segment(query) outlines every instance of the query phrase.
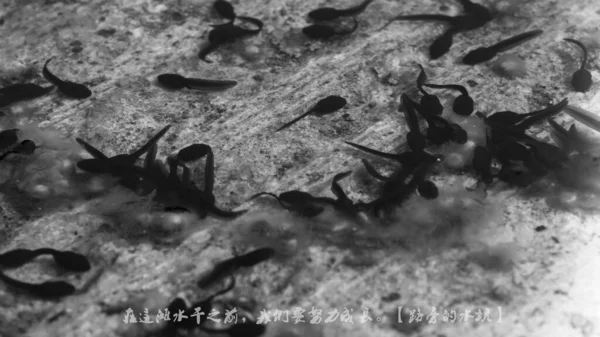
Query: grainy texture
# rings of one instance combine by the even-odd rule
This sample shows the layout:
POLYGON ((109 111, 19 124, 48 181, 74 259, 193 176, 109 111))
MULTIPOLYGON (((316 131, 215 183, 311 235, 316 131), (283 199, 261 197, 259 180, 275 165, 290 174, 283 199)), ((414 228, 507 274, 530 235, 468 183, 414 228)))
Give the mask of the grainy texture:
MULTIPOLYGON (((555 1, 527 1, 514 14, 497 18, 483 28, 457 35, 450 53, 433 62, 427 56, 427 45, 444 29, 439 23, 397 22, 380 31, 387 19, 401 13, 460 13, 456 1, 374 1, 359 18, 360 27, 355 34, 328 42, 310 42, 300 33, 309 11, 320 6, 349 7, 355 1, 233 1, 237 14, 258 17, 266 23, 262 34, 223 47, 210 55, 211 65, 198 60, 197 54, 206 39, 210 24, 221 22, 208 1, 109 0, 103 1, 5 1, 0 4, 0 83, 27 81, 42 83, 41 66, 53 55, 52 70, 59 77, 86 84, 93 92, 92 98, 81 101, 65 99, 57 93, 6 109, 10 115, 38 124, 42 128, 53 128, 77 150, 74 137, 85 139, 110 155, 129 152, 166 124, 174 125, 159 145, 159 156, 164 156, 195 142, 209 143, 215 153, 217 201, 222 208, 262 208, 265 204, 244 202, 250 195, 264 190, 278 193, 297 188, 319 195, 330 195, 328 188, 333 175, 350 169, 361 173, 360 153, 343 144, 344 139, 389 152, 401 144, 407 129, 402 114, 397 112, 401 92, 413 92, 420 62, 433 83, 466 83, 479 111, 533 111, 568 96, 570 104, 600 112, 600 92, 595 84, 587 94, 574 93, 569 83, 581 55, 560 40, 564 37, 579 37, 596 32, 600 19, 595 0, 555 1), (528 74, 516 79, 502 78, 486 64, 470 68, 457 63, 467 50, 533 29, 543 29, 545 34, 511 51, 527 61, 528 74), (236 80, 239 85, 222 93, 169 92, 158 87, 154 81, 159 73, 179 73, 188 77, 236 80), (326 117, 307 117, 283 132, 273 131, 330 93, 347 98, 347 107, 326 117)), ((239 277, 235 295, 255 296, 263 308, 289 308, 354 309, 355 323, 320 324, 321 329, 304 336, 395 336, 401 333, 423 336, 594 336, 600 334, 600 255, 599 216, 551 209, 542 198, 525 196, 512 191, 490 194, 489 201, 501 204, 500 236, 484 238, 488 244, 510 243, 518 253, 512 267, 493 272, 471 262, 472 247, 452 247, 430 254, 415 254, 397 250, 366 252, 367 258, 343 262, 356 255, 336 246, 317 245, 288 263, 266 262, 239 277), (420 306, 427 315, 431 308, 502 308, 502 323, 430 323, 414 329, 393 323, 399 305, 420 306), (371 316, 384 318, 381 322, 357 323, 363 307, 371 308, 371 316), (399 300, 383 301, 392 291, 400 294, 399 300), (537 233, 540 224, 548 229, 537 233)), ((14 204, 1 193, 2 249, 49 247, 87 252, 98 265, 106 264, 106 270, 88 292, 56 302, 33 300, 0 287, 0 336, 141 336, 146 326, 122 323, 125 309, 162 308, 181 290, 195 299, 209 293, 195 290, 197 277, 211 268, 212 262, 231 257, 231 241, 212 225, 225 229, 231 225, 210 219, 195 222, 197 229, 180 244, 169 246, 132 238, 87 210, 95 201, 81 202, 30 219, 18 213, 14 204), (117 307, 111 315, 106 307, 117 307)), ((372 192, 356 175, 342 182, 353 200, 371 200, 372 192)), ((12 273, 30 280, 41 279, 48 266, 33 265, 12 273)), ((594 78, 599 79, 598 51, 590 51, 589 68, 594 78)), ((450 106, 452 92, 439 91, 445 105, 450 106)), ((450 179, 447 173, 438 180, 442 185, 450 179)), ((73 281, 82 284, 89 274, 73 281)))

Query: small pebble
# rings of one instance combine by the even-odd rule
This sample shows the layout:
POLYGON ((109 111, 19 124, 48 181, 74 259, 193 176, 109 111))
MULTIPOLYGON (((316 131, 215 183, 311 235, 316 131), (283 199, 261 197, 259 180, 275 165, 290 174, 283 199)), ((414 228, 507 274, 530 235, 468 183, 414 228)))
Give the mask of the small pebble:
POLYGON ((31 192, 32 196, 33 196, 40 199, 47 198, 50 194, 50 189, 48 186, 40 184, 39 184, 35 186, 34 186, 31 192))

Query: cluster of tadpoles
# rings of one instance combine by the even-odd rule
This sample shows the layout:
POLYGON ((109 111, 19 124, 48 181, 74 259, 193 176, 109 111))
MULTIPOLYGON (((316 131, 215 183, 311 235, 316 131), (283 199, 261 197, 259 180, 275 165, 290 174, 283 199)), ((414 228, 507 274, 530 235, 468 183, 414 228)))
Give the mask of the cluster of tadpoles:
POLYGON ((45 87, 32 83, 20 83, 0 88, 0 107, 10 105, 22 101, 30 100, 41 97, 53 90, 55 85, 65 96, 77 99, 84 99, 90 97, 92 93, 85 85, 69 81, 63 80, 50 72, 47 67, 52 58, 50 58, 45 62, 42 73, 43 77, 48 81, 54 85, 45 87))
MULTIPOLYGON (((438 190, 434 183, 426 178, 433 165, 443 160, 442 156, 429 154, 424 150, 429 144, 440 145, 448 142, 467 143, 467 132, 458 124, 449 122, 441 117, 443 109, 438 97, 427 92, 424 87, 457 90, 461 94, 455 98, 453 105, 454 112, 465 117, 473 113, 473 100, 464 86, 455 84, 443 85, 426 83, 427 79, 423 66, 419 65, 421 69, 416 81, 417 87, 423 95, 418 103, 412 100, 406 95, 402 94, 402 105, 410 130, 406 137, 410 151, 399 154, 385 153, 350 142, 345 143, 366 152, 402 163, 402 169, 391 177, 386 177, 378 172, 369 161, 362 160, 367 172, 378 180, 385 182, 382 196, 370 203, 352 202, 338 183, 352 172, 350 171, 339 173, 333 178, 331 189, 336 198, 322 197, 315 197, 306 192, 295 190, 289 191, 276 195, 266 192, 259 193, 251 197, 251 200, 260 196, 267 195, 276 198, 285 209, 302 216, 310 218, 320 215, 328 206, 341 213, 356 219, 358 214, 363 212, 379 214, 380 209, 387 204, 398 203, 407 199, 415 189, 424 197, 432 199, 438 197, 438 190), (422 134, 419 123, 418 115, 424 118, 428 126, 425 131, 426 135, 422 134), (412 175, 411 181, 405 182, 412 175)), ((280 127, 277 131, 283 130, 311 113, 323 115, 332 113, 344 107, 348 102, 340 96, 330 95, 319 101, 305 113, 280 127)))
POLYGON ((437 14, 400 15, 391 19, 382 29, 386 28, 391 23, 398 20, 407 21, 441 21, 449 24, 449 28, 441 35, 434 40, 429 49, 431 58, 436 59, 447 53, 450 49, 453 43, 453 36, 458 33, 476 29, 482 27, 493 19, 492 13, 485 7, 479 4, 474 3, 469 0, 459 0, 463 7, 464 15, 452 16, 437 14))
POLYGON ((511 184, 524 187, 529 185, 536 180, 546 175, 552 169, 560 168, 569 161, 569 156, 563 149, 554 145, 540 141, 530 136, 525 133, 530 127, 561 112, 569 102, 565 99, 558 103, 548 108, 523 114, 507 111, 497 112, 487 117, 477 113, 483 119, 489 130, 486 139, 486 146, 477 146, 474 150, 473 167, 484 183, 489 184, 496 178, 511 184), (494 157, 502 167, 497 173, 492 172, 492 161, 494 157))
POLYGON ((229 285, 223 289, 210 296, 190 305, 181 297, 177 297, 168 305, 168 313, 178 313, 190 319, 176 321, 172 319, 167 321, 167 325, 161 334, 170 336, 176 334, 178 330, 192 331, 197 329, 209 333, 225 334, 231 337, 257 337, 265 333, 267 327, 263 324, 257 324, 255 318, 251 313, 254 309, 244 305, 240 301, 230 300, 215 302, 215 297, 222 295, 232 290, 235 286, 235 278, 232 274, 241 268, 250 268, 273 257, 276 252, 271 248, 260 248, 241 255, 220 262, 215 265, 212 271, 198 281, 198 286, 202 289, 222 280, 229 279, 229 285), (208 314, 219 305, 226 310, 236 309, 240 323, 236 321, 232 326, 221 329, 215 329, 207 326, 209 319, 208 314), (201 310, 205 315, 199 315, 196 310, 201 310), (192 319, 196 315, 196 320, 192 319))
MULTIPOLYGON (((493 15, 488 9, 481 5, 474 3, 469 0, 459 0, 466 14, 457 16, 450 16, 439 14, 428 14, 400 15, 393 18, 381 29, 385 28, 394 21, 439 21, 448 23, 449 27, 444 33, 434 40, 429 49, 431 59, 436 59, 446 54, 450 49, 453 43, 453 37, 456 33, 476 29, 481 27, 493 19, 493 15)), ((492 59, 500 53, 514 48, 542 34, 543 30, 534 30, 519 34, 503 40, 493 45, 479 47, 468 52, 462 59, 462 63, 466 65, 475 65, 492 59)), ((577 45, 583 51, 583 57, 580 69, 573 74, 571 82, 575 90, 579 92, 584 92, 588 91, 592 84, 592 80, 590 72, 585 67, 587 60, 587 51, 584 45, 580 41, 570 38, 565 38, 564 41, 577 45)))
POLYGON ((255 18, 244 16, 238 16, 235 12, 234 7, 228 2, 224 0, 217 0, 213 3, 213 7, 219 15, 229 20, 229 22, 222 24, 210 25, 214 28, 209 32, 208 39, 209 43, 199 52, 198 57, 205 62, 212 63, 206 57, 224 43, 232 42, 240 38, 256 35, 262 30, 264 23, 260 20, 255 18), (249 29, 243 28, 234 24, 236 19, 241 21, 250 23, 256 27, 255 29, 249 29))
MULTIPOLYGON (((467 54, 462 60, 463 64, 470 65, 475 65, 490 60, 500 53, 516 47, 542 34, 543 30, 534 30, 528 32, 522 33, 503 40, 491 46, 485 47, 480 47, 470 51, 467 54)), ((579 92, 584 92, 588 91, 592 84, 592 80, 591 73, 585 68, 587 63, 587 50, 583 44, 579 41, 571 38, 564 38, 563 40, 567 42, 572 43, 579 47, 582 51, 583 55, 580 68, 574 72, 571 79, 571 83, 574 89, 579 92)))
MULTIPOLYGON (((441 117, 443 108, 437 96, 428 93, 423 87, 458 90, 461 94, 454 101, 453 108, 456 113, 466 117, 473 113, 473 101, 465 87, 454 84, 447 85, 427 84, 427 77, 423 68, 419 65, 421 70, 417 78, 417 86, 423 95, 419 103, 412 100, 406 95, 402 94, 402 105, 410 130, 406 137, 410 150, 400 154, 385 153, 350 142, 345 143, 366 152, 402 163, 402 169, 389 178, 381 174, 366 160, 362 160, 367 172, 378 180, 385 182, 382 195, 370 203, 352 202, 339 185, 339 181, 348 176, 352 171, 340 173, 333 178, 331 189, 336 198, 322 197, 315 197, 306 192, 295 190, 289 191, 276 195, 266 192, 256 194, 251 199, 264 195, 275 197, 285 209, 302 216, 311 218, 321 214, 328 206, 343 214, 354 217, 363 212, 379 215, 381 208, 392 203, 398 204, 407 199, 416 190, 423 197, 432 199, 438 197, 438 190, 434 183, 426 178, 432 167, 444 158, 439 155, 432 155, 424 150, 429 144, 439 145, 449 142, 466 143, 468 137, 466 131, 456 123, 451 123, 441 117), (424 118, 428 126, 425 131, 426 135, 422 134, 419 123, 418 115, 424 118), (410 177, 410 182, 404 182, 410 177)), ((346 105, 346 100, 339 96, 331 95, 321 100, 307 112, 282 126, 277 131, 284 129, 313 112, 324 114, 335 112, 346 105)))
POLYGON ((402 167, 391 176, 387 177, 378 172, 369 161, 363 158, 362 162, 368 173, 376 179, 384 182, 381 197, 361 207, 378 215, 381 209, 391 204, 398 205, 405 201, 416 191, 421 196, 427 199, 435 199, 439 194, 437 187, 432 181, 427 179, 433 167, 445 158, 441 155, 434 155, 425 150, 431 145, 440 145, 452 142, 460 144, 465 144, 469 138, 466 132, 459 124, 452 123, 441 117, 443 107, 437 97, 425 91, 424 86, 453 89, 460 91, 461 95, 456 98, 453 107, 455 112, 463 116, 469 116, 473 110, 473 103, 466 89, 459 85, 429 85, 425 83, 427 79, 424 69, 420 66, 421 70, 417 78, 417 86, 423 95, 418 103, 414 101, 405 94, 401 94, 401 104, 398 110, 403 112, 410 130, 406 136, 408 150, 399 154, 384 153, 361 145, 350 142, 346 143, 362 151, 399 162, 402 167), (424 135, 421 129, 418 115, 422 117, 427 125, 424 135))
POLYGON ((338 212, 355 219, 361 210, 361 203, 355 204, 346 194, 338 182, 350 175, 353 171, 347 171, 335 175, 332 182, 331 189, 336 198, 322 197, 316 197, 307 192, 296 190, 287 191, 277 195, 267 192, 262 192, 254 195, 249 199, 252 200, 261 196, 270 196, 276 199, 283 208, 302 217, 311 218, 318 216, 325 211, 327 207, 331 207, 338 212))
MULTIPOLYGON (((431 145, 439 146, 451 142, 464 145, 468 140, 467 132, 459 125, 442 118, 443 107, 438 97, 426 91, 425 88, 450 89, 461 93, 454 100, 452 108, 455 113, 462 116, 470 116, 474 110, 474 103, 465 87, 457 84, 444 85, 427 83, 427 77, 423 67, 419 65, 421 70, 416 81, 417 87, 422 94, 419 104, 404 93, 401 97, 401 104, 398 110, 404 112, 409 129, 406 139, 409 150, 399 154, 385 153, 350 142, 346 143, 362 151, 388 159, 396 160, 403 166, 390 177, 380 174, 368 160, 362 160, 367 172, 376 179, 384 182, 381 196, 370 203, 355 203, 350 200, 339 185, 339 181, 349 175, 350 171, 338 174, 334 177, 331 189, 336 198, 316 197, 306 192, 295 190, 289 191, 276 195, 266 192, 255 194, 251 199, 264 195, 275 197, 285 209, 302 216, 310 218, 321 214, 327 205, 347 215, 356 215, 364 211, 379 216, 381 208, 387 205, 398 205, 409 198, 415 190, 423 198, 434 199, 440 194, 435 184, 427 178, 433 166, 444 159, 442 155, 433 155, 425 150, 431 145), (425 121, 426 128, 422 130, 420 125, 419 116, 425 121)), ((565 99, 557 104, 544 109, 523 114, 510 111, 496 112, 487 117, 478 112, 478 116, 483 119, 486 125, 486 146, 475 146, 472 165, 477 174, 485 184, 491 184, 494 178, 519 186, 527 186, 550 171, 564 165, 569 159, 563 147, 558 147, 538 140, 525 133, 529 128, 537 123, 548 119, 554 129, 553 137, 562 137, 563 143, 573 143, 574 136, 549 119, 567 107, 568 101, 565 99), (493 169, 493 157, 501 166, 500 170, 493 169)), ((314 112, 324 114, 334 112, 345 106, 346 100, 338 96, 332 95, 321 100, 307 112, 279 128, 278 131, 288 127, 302 118, 314 112)), ((589 122, 592 118, 576 110, 575 116, 589 122)), ((580 147, 590 145, 580 141, 571 146, 580 147)))
POLYGON ((215 205, 216 200, 213 193, 214 181, 214 155, 209 145, 203 144, 193 144, 179 151, 177 155, 168 157, 165 163, 156 159, 158 140, 170 129, 169 124, 132 154, 120 154, 112 157, 108 157, 85 141, 79 138, 75 139, 95 158, 82 160, 77 163, 77 167, 87 172, 98 174, 109 174, 119 179, 119 184, 141 195, 146 196, 155 191, 154 200, 166 205, 166 209, 184 210, 193 212, 201 218, 205 218, 209 212, 214 215, 225 218, 234 218, 246 211, 233 212, 222 210, 215 205), (187 164, 198 160, 206 157, 204 177, 204 189, 200 189, 191 179, 191 172, 187 164), (146 153, 143 167, 137 166, 136 161, 146 153), (182 169, 181 178, 178 171, 182 169))

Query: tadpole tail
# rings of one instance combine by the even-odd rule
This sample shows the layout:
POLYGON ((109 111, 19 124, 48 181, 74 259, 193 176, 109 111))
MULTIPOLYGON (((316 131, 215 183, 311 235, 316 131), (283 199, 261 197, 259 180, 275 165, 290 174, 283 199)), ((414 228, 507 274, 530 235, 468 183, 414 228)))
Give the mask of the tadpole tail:
POLYGON ((226 293, 230 291, 235 287, 236 283, 236 281, 235 276, 231 275, 230 276, 231 280, 229 285, 216 293, 207 298, 207 301, 209 301, 216 297, 226 293))
POLYGON ((11 151, 7 151, 3 153, 0 156, 0 161, 4 160, 8 155, 12 153, 11 151))
POLYGON ((280 131, 289 127, 301 119, 307 116, 313 112, 314 110, 315 109, 310 109, 310 110, 289 122, 283 125, 283 126, 276 130, 276 132, 280 131))
POLYGON ((387 153, 375 150, 361 145, 347 141, 345 141, 345 143, 358 149, 365 152, 378 156, 389 159, 398 160, 398 156, 394 154, 387 153))
POLYGON ((144 169, 150 171, 153 167, 156 159, 157 151, 157 147, 156 143, 155 143, 151 145, 146 154, 146 156, 144 160, 144 169))
POLYGON ((492 48, 498 52, 503 52, 516 47, 542 34, 544 30, 534 30, 528 32, 522 33, 509 38, 499 42, 488 48, 492 48))
POLYGON ((211 42, 207 45, 199 52, 198 57, 203 61, 207 63, 211 63, 213 62, 206 59, 207 56, 218 48, 220 44, 218 43, 211 42))
POLYGON ((55 85, 58 85, 64 82, 64 81, 60 79, 49 71, 47 68, 48 63, 55 57, 52 57, 46 61, 43 67, 42 74, 45 79, 55 85))
POLYGON ((226 90, 236 86, 238 82, 231 80, 212 80, 208 79, 186 78, 186 87, 189 89, 200 90, 210 92, 217 92, 226 90))
POLYGON ((368 173, 376 179, 382 181, 386 182, 390 182, 394 180, 394 179, 385 176, 379 173, 373 166, 370 162, 365 159, 361 159, 364 166, 368 173))
POLYGON ((204 185, 204 189, 209 195, 213 195, 214 187, 215 176, 214 175, 214 156, 212 150, 207 154, 205 162, 205 169, 204 176, 205 174, 204 185))
POLYGON ((416 83, 417 87, 422 94, 424 95, 428 95, 428 93, 422 88, 425 83, 427 80, 427 75, 426 75, 424 67, 420 64, 418 64, 420 71, 417 77, 416 83))
POLYGON ((339 15, 341 16, 345 16, 356 15, 364 11, 374 0, 364 0, 363 2, 353 7, 342 10, 339 10, 339 15))
POLYGON ((347 171, 342 173, 337 174, 334 176, 331 188, 332 193, 340 200, 349 200, 348 196, 346 194, 341 187, 338 182, 341 180, 345 178, 353 172, 351 171, 347 171))
POLYGON ((273 257, 276 253, 275 249, 268 247, 262 247, 264 248, 259 248, 245 254, 236 257, 235 259, 238 267, 252 267, 269 259, 273 257))
POLYGON ((12 268, 21 266, 29 262, 34 259, 41 254, 36 250, 25 249, 21 248, 22 249, 17 249, 1 254, 0 255, 0 265, 7 268, 12 268))
POLYGON ((149 150, 150 150, 152 146, 158 142, 166 133, 169 129, 170 129, 171 125, 167 125, 148 141, 138 150, 131 154, 130 157, 133 158, 137 159, 138 158, 149 150))
POLYGON ((579 41, 574 39, 568 38, 563 38, 564 41, 572 43, 576 45, 582 50, 583 54, 583 58, 582 63, 580 69, 584 69, 585 65, 587 62, 588 55, 587 54, 587 50, 585 46, 579 41))
POLYGON ((48 93, 54 89, 55 87, 55 85, 50 85, 52 86, 45 87, 41 87, 41 89, 39 93, 40 94, 39 98, 40 97, 48 93))
POLYGON ((528 117, 521 122, 515 125, 517 127, 521 129, 525 128, 526 129, 539 121, 553 116, 561 112, 568 104, 568 99, 566 98, 562 100, 562 101, 555 105, 538 111, 531 112, 529 117, 528 117))
POLYGON ((438 89, 449 89, 461 92, 462 95, 469 96, 467 89, 464 86, 456 84, 447 84, 445 85, 435 84, 426 83, 422 86, 438 89))
POLYGON ((0 280, 9 285, 16 288, 32 292, 37 289, 33 284, 22 282, 14 279, 8 276, 1 271, 0 272, 0 280))
POLYGON ((95 158, 101 160, 108 160, 108 157, 88 143, 82 139, 80 138, 76 138, 76 141, 90 154, 95 158))
POLYGON ((404 115, 410 130, 416 132, 420 132, 419 121, 417 116, 416 107, 418 104, 410 99, 406 94, 401 94, 401 103, 404 108, 404 115))
POLYGON ((417 14, 413 15, 400 15, 393 18, 388 21, 380 30, 387 28, 392 22, 397 21, 440 21, 449 23, 453 23, 455 19, 454 17, 445 15, 437 14, 417 14))

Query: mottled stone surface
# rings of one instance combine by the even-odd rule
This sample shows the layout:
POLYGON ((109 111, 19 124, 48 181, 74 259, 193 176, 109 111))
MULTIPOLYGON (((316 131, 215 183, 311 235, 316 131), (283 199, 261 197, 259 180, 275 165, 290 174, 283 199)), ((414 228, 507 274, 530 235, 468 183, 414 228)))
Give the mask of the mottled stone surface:
MULTIPOLYGON (((586 94, 572 92, 569 75, 579 66, 579 52, 560 39, 597 34, 600 18, 596 1, 530 1, 482 28, 456 36, 451 52, 434 62, 427 57, 427 45, 444 30, 442 24, 397 22, 380 31, 387 19, 399 13, 460 13, 457 1, 374 1, 359 18, 360 27, 354 35, 326 42, 309 42, 301 33, 307 11, 323 5, 347 7, 350 1, 233 1, 237 14, 258 17, 266 23, 260 35, 224 46, 209 56, 213 63, 200 62, 196 55, 205 42, 211 24, 223 22, 211 8, 211 2, 171 0, 51 1, 4 1, 0 5, 0 85, 22 82, 44 83, 40 70, 47 58, 55 56, 50 68, 58 76, 87 84, 95 95, 83 101, 65 99, 56 91, 42 98, 3 109, 13 121, 34 123, 43 129, 57 130, 54 137, 65 141, 38 150, 38 154, 65 158, 81 150, 73 139, 80 136, 110 155, 132 151, 164 125, 173 125, 159 145, 159 158, 195 142, 210 144, 215 154, 216 179, 215 194, 221 208, 268 210, 267 217, 295 222, 266 202, 245 203, 252 194, 265 190, 279 193, 295 188, 330 197, 329 185, 334 174, 352 169, 357 173, 342 183, 353 200, 372 200, 373 188, 364 182, 363 155, 342 143, 347 140, 389 152, 401 144, 407 128, 402 114, 397 111, 400 93, 413 93, 418 63, 423 64, 432 83, 466 83, 479 111, 533 111, 568 97, 570 104, 600 112, 600 91, 597 84, 586 94), (546 30, 543 35, 511 51, 527 61, 528 73, 523 77, 509 80, 494 73, 488 64, 470 67, 457 64, 466 51, 533 28, 546 30), (170 92, 157 87, 154 78, 167 71, 194 77, 237 80, 239 85, 223 93, 170 92), (287 130, 274 133, 281 124, 298 115, 329 93, 346 97, 348 106, 330 116, 306 118, 287 130)), ((442 248, 430 253, 390 249, 344 248, 319 242, 291 259, 264 263, 240 274, 233 296, 255 297, 259 308, 287 308, 354 309, 355 323, 322 323, 298 336, 396 336, 401 333, 422 336, 592 336, 600 332, 600 262, 599 217, 579 210, 554 210, 537 193, 535 198, 511 189, 492 191, 487 199, 500 214, 489 237, 478 231, 478 242, 507 245, 515 256, 502 268, 481 267, 478 249, 472 245, 442 248), (443 323, 414 326, 393 323, 400 305, 420 306, 427 315, 432 307, 469 309, 502 307, 501 323, 443 323), (362 324, 358 322, 363 307, 370 307, 374 322, 362 324)), ((154 327, 122 323, 125 309, 162 308, 180 291, 195 301, 211 292, 196 289, 195 281, 217 261, 232 256, 231 227, 250 220, 227 223, 215 219, 194 220, 182 241, 170 244, 134 235, 139 230, 131 218, 108 219, 90 211, 100 201, 75 198, 50 208, 48 203, 29 199, 17 200, 19 193, 0 191, 0 249, 51 247, 87 252, 96 268, 91 273, 67 278, 80 286, 100 267, 104 271, 87 292, 55 302, 34 300, 0 285, 0 336, 140 336, 154 327), (41 205, 48 206, 32 215, 22 210, 41 205)), ((42 261, 9 273, 33 281, 59 275, 42 261)), ((598 51, 590 51, 589 68, 595 80, 599 80, 598 51)), ((275 331, 293 327, 293 323, 268 325, 268 336, 284 336, 275 331)), ((435 182, 447 186, 453 174, 445 172, 435 182)), ((441 90, 440 96, 448 107, 453 93, 441 90)), ((541 137, 549 140, 549 133, 538 127, 533 130, 541 137)), ((562 114, 556 119, 561 122, 570 118, 562 114)))

